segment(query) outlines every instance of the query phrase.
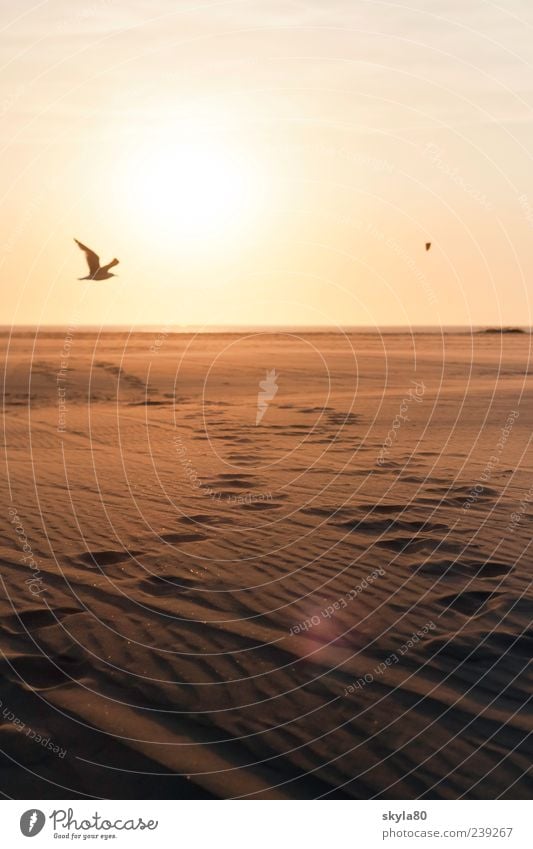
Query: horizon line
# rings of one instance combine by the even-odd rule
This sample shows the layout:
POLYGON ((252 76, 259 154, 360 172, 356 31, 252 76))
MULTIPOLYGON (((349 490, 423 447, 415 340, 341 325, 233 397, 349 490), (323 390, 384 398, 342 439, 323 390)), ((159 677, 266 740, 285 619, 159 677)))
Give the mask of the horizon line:
POLYGON ((261 332, 269 332, 281 330, 288 330, 304 332, 404 332, 421 331, 430 332, 449 331, 481 331, 485 330, 532 333, 533 325, 493 324, 421 324, 343 325, 328 324, 310 325, 280 324, 242 324, 222 325, 171 324, 167 323, 127 325, 110 323, 101 325, 89 324, 79 324, 67 321, 62 323, 22 324, 0 324, 0 333, 43 330, 43 332, 62 331, 66 328, 75 328, 80 331, 93 332, 116 332, 147 333, 154 332, 162 334, 179 333, 236 333, 244 331, 261 332))

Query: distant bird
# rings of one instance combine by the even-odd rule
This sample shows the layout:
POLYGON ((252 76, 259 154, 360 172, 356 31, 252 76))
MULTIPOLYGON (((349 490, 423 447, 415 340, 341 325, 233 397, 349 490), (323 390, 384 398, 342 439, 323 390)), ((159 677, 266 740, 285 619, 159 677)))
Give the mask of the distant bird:
POLYGON ((430 250, 432 242, 426 242, 425 244, 425 248, 426 252, 430 250))
POLYGON ((81 250, 85 253, 90 272, 88 276, 81 278, 77 278, 80 280, 88 280, 101 281, 109 279, 114 276, 118 276, 108 270, 120 263, 119 260, 115 258, 105 266, 101 266, 99 256, 76 239, 74 240, 81 250))

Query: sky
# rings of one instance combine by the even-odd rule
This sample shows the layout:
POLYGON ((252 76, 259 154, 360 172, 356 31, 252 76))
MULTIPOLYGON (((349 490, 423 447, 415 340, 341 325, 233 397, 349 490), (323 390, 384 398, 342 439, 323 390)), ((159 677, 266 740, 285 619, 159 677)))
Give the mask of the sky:
POLYGON ((1 325, 189 326, 246 325, 530 325, 533 288, 533 5, 527 0, 415 0, 401 3, 376 0, 214 0, 43 0, 36 2, 0 0, 0 211, 1 325), (74 237, 93 248, 105 263, 117 256, 116 278, 100 283, 78 281, 88 272, 74 237))

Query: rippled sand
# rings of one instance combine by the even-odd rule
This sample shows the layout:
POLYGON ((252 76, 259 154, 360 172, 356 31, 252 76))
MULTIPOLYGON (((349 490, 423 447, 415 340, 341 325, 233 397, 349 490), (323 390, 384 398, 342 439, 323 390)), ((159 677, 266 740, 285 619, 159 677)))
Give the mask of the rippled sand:
POLYGON ((165 334, 92 334, 79 332, 4 336, 6 477, 1 543, 0 637, 2 685, 0 714, 1 788, 15 798, 117 797, 382 798, 522 798, 530 796, 531 658, 533 644, 530 540, 533 493, 530 337, 254 333, 184 336, 165 334))

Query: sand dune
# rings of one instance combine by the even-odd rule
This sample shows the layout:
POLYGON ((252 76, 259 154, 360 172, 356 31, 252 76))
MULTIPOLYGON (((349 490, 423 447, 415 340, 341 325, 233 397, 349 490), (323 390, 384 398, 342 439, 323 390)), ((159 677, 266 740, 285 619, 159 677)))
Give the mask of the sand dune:
POLYGON ((530 444, 532 415, 530 335, 421 336, 307 333, 168 335, 154 347, 154 334, 78 334, 65 350, 64 333, 3 336, 5 371, 4 450, 6 465, 5 506, 0 543, 1 748, 3 776, 15 798, 93 797, 400 798, 526 798, 530 793, 531 669, 533 604, 529 550, 533 475, 530 444), (279 386, 256 426, 260 382, 275 369, 279 386))

